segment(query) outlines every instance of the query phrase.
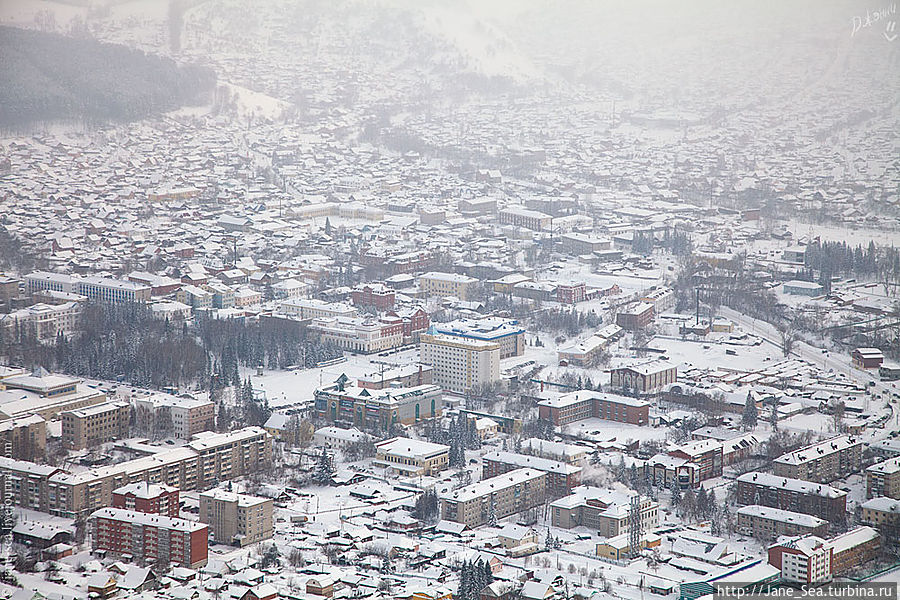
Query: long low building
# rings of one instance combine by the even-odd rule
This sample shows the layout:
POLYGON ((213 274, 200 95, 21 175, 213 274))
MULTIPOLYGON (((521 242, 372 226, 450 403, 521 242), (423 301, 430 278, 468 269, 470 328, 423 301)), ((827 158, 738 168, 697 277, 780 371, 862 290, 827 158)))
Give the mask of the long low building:
POLYGON ((548 498, 558 498, 569 495, 575 487, 580 486, 581 467, 566 462, 562 462, 550 459, 505 451, 494 451, 483 455, 483 480, 499 476, 511 471, 522 468, 536 469, 547 474, 546 490, 548 498))
POLYGON ((649 402, 628 397, 589 390, 579 390, 538 402, 539 418, 551 421, 555 426, 562 426, 570 423, 589 418, 598 418, 641 426, 649 424, 649 402))
POLYGON ((401 475, 421 475, 430 476, 435 475, 449 466, 449 446, 418 440, 398 437, 376 443, 376 457, 373 462, 373 466, 388 468, 401 475))
POLYGON ((110 466, 70 472, 54 467, 0 457, 0 490, 9 482, 12 491, 11 500, 13 505, 74 519, 85 518, 94 510, 111 504, 113 491, 127 484, 137 482, 160 483, 178 488, 182 491, 209 489, 218 483, 256 472, 271 464, 272 454, 271 437, 260 427, 249 427, 236 431, 219 434, 207 432, 198 435, 187 445, 110 466))
POLYGON ((776 539, 780 536, 813 535, 822 537, 827 534, 829 525, 828 521, 811 515, 758 505, 743 506, 737 510, 737 527, 745 535, 749 535, 758 539, 767 541, 776 539))
POLYGON ((522 468, 511 471, 503 475, 474 483, 455 490, 444 492, 440 495, 441 503, 441 515, 444 520, 462 523, 470 527, 475 527, 489 523, 492 517, 501 519, 544 503, 546 496, 546 473, 533 469, 522 468))
POLYGON ((783 455, 774 461, 774 471, 776 475, 820 483, 828 483, 860 470, 862 461, 862 440, 854 436, 842 435, 794 451, 783 455))
POLYGON ((330 422, 344 423, 363 429, 377 429, 388 430, 393 423, 411 424, 423 419, 440 416, 443 409, 443 397, 441 388, 437 385, 429 384, 403 388, 371 389, 347 385, 343 382, 315 390, 315 409, 318 416, 330 422))
POLYGON ((813 515, 832 522, 842 522, 846 517, 846 508, 847 492, 822 484, 818 484, 807 481, 782 477, 766 473, 752 472, 737 477, 737 503, 743 505, 759 505, 813 515))
POLYGON ((21 374, 5 378, 1 381, 6 389, 0 389, 0 418, 16 418, 37 415, 49 421, 55 419, 61 412, 84 408, 105 402, 107 397, 103 391, 83 384, 81 380, 58 374, 52 374, 39 367, 30 374, 21 374))

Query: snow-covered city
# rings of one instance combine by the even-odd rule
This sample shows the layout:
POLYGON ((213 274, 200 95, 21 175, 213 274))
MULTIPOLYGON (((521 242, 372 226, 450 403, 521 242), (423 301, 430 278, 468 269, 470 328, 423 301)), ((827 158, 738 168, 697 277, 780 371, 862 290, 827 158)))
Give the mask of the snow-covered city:
POLYGON ((900 571, 900 60, 896 5, 855 2, 500 0, 5 0, 0 9, 0 600, 299 600, 687 600, 871 589, 896 595, 900 571))

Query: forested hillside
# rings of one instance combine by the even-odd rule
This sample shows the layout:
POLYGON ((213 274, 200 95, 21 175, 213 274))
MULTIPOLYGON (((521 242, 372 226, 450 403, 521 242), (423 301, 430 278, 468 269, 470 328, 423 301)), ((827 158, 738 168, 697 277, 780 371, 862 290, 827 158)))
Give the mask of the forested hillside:
POLYGON ((170 110, 195 101, 214 86, 215 74, 209 69, 192 66, 178 66, 173 60, 112 44, 106 44, 90 39, 72 38, 50 33, 0 26, 0 82, 0 126, 14 126, 29 122, 66 119, 107 120, 127 120, 139 118, 155 112, 170 110))

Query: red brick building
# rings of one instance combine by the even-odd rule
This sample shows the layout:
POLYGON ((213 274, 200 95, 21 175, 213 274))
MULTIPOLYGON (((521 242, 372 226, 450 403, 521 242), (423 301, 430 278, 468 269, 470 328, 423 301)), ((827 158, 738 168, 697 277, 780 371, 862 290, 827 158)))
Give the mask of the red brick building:
POLYGON ((616 316, 616 324, 624 329, 631 330, 641 329, 647 326, 653 321, 654 315, 654 305, 647 303, 640 303, 621 311, 616 316))
POLYGON ((418 306, 417 307, 398 311, 392 310, 386 313, 382 318, 382 322, 395 322, 399 321, 401 323, 404 340, 416 341, 419 334, 426 331, 430 325, 430 316, 422 307, 418 306))
POLYGON ((382 284, 375 283, 373 284, 365 284, 355 287, 351 292, 351 301, 355 306, 372 307, 379 311, 386 311, 394 309, 395 299, 395 293, 393 289, 387 287, 382 284))
POLYGON ((179 489, 161 484, 150 484, 146 482, 137 482, 120 487, 112 492, 112 507, 120 508, 150 514, 162 515, 172 517, 179 518, 179 489))
POLYGON ((722 476, 724 462, 722 443, 716 440, 707 439, 687 442, 668 453, 671 457, 683 459, 699 466, 699 481, 722 476))
POLYGON ((552 421, 554 425, 560 426, 588 418, 599 418, 643 426, 649 424, 649 402, 632 398, 588 390, 581 390, 538 402, 539 412, 539 418, 552 421))
POLYGON ((668 385, 677 381, 677 368, 664 361, 653 361, 645 364, 621 367, 611 370, 611 387, 629 389, 644 393, 656 391, 668 385))
POLYGON ((557 301, 563 304, 574 304, 579 302, 583 302, 586 298, 586 287, 584 283, 578 283, 576 284, 561 284, 557 286, 557 301))
POLYGON ((209 531, 206 524, 175 518, 110 507, 106 507, 94 512, 89 519, 93 551, 103 550, 108 553, 147 563, 162 563, 190 568, 202 567, 207 563, 209 531))

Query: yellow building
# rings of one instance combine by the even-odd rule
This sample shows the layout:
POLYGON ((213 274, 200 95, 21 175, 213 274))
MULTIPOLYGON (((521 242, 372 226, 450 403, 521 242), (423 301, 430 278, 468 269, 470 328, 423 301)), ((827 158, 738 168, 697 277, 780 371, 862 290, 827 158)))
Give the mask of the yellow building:
POLYGON ((420 276, 418 280, 420 288, 425 295, 430 296, 452 296, 464 301, 469 300, 474 292, 479 280, 464 275, 440 272, 429 272, 420 276))
MULTIPOLYGON (((621 560, 631 557, 630 536, 628 532, 610 538, 603 542, 597 544, 597 556, 613 560, 621 560)), ((650 533, 646 533, 641 535, 641 549, 654 548, 660 546, 661 542, 660 536, 650 533)))
POLYGON ((376 458, 373 465, 392 469, 395 473, 405 475, 424 475, 429 476, 440 472, 449 465, 449 446, 418 440, 398 437, 376 443, 376 458))

